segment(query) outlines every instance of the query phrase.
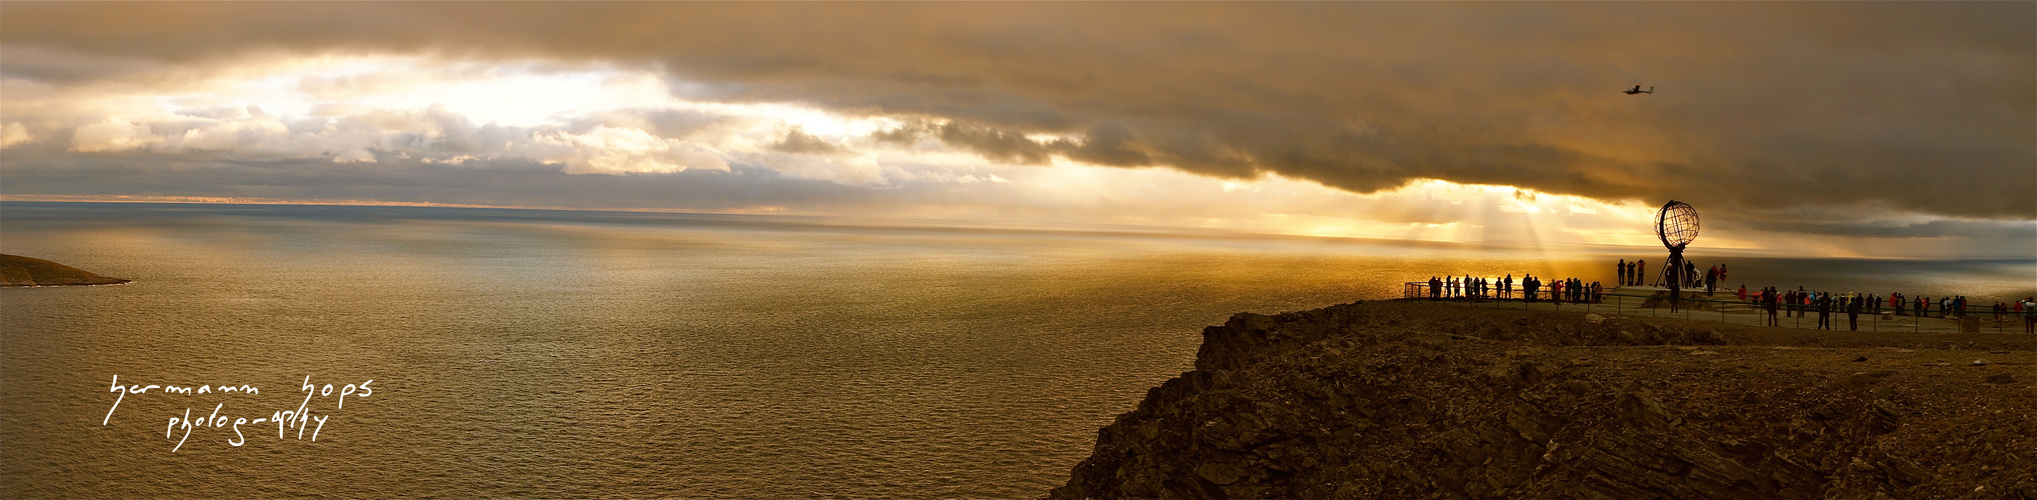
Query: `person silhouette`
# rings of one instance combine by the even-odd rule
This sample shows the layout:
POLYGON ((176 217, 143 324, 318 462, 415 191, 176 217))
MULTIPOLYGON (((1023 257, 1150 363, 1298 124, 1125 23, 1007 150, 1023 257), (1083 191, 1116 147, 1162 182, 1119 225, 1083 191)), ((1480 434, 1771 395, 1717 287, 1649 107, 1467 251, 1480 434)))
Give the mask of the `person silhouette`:
POLYGON ((1862 311, 1863 301, 1862 297, 1857 295, 1847 301, 1846 308, 1849 326, 1849 331, 1857 331, 1857 320, 1859 315, 1862 311))

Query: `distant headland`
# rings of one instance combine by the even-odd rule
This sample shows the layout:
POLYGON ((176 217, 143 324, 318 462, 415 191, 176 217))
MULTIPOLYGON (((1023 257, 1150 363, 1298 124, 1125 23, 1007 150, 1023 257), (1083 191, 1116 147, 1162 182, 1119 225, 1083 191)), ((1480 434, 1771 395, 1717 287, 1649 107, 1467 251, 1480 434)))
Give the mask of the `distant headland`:
POLYGON ((15 255, 0 254, 0 287, 17 287, 118 284, 127 283, 131 280, 103 276, 47 260, 15 255))

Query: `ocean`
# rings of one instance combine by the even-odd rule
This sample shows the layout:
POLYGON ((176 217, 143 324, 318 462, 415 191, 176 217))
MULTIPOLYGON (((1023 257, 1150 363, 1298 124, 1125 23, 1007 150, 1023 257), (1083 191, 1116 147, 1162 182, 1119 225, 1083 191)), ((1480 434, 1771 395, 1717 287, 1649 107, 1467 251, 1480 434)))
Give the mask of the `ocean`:
MULTIPOLYGON (((0 252, 42 258, 134 282, 127 285, 0 289, 0 496, 12 498, 466 497, 1035 498, 1066 481, 1070 468, 1090 453, 1097 430, 1136 405, 1148 388, 1191 368, 1201 329, 1242 311, 1271 313, 1400 296, 1402 283, 1441 274, 1573 276, 1610 281, 1614 259, 1661 256, 1632 248, 1485 245, 1292 237, 1118 226, 1044 226, 808 217, 401 207, 0 202, 0 252)), ((2037 260, 1915 261, 1728 256, 1729 283, 1999 300, 2036 293, 2037 260)))

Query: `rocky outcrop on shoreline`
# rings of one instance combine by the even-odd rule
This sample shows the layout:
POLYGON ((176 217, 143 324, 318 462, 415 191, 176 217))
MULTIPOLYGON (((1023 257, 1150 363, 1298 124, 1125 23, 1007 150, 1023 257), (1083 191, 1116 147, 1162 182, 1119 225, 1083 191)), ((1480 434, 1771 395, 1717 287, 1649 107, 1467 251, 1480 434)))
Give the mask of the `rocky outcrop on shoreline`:
POLYGON ((1193 370, 1152 389, 1138 407, 1101 430, 1092 456, 1075 467, 1068 484, 1051 492, 1051 498, 1169 497, 1178 498, 2037 498, 2037 340, 2027 335, 1821 332, 1539 311, 1474 309, 1453 305, 1394 301, 1352 304, 1279 315, 1239 314, 1207 330, 1193 370))
POLYGON ((15 255, 0 254, 0 287, 62 286, 71 285, 98 285, 127 283, 131 280, 107 277, 46 260, 15 255))

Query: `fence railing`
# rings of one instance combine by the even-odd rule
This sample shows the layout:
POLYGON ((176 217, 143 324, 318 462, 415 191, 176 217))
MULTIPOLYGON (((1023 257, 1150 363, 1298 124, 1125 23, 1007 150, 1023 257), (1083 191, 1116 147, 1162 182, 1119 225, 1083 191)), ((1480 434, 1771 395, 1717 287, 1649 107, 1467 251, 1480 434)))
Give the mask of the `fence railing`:
POLYGON ((1575 298, 1559 295, 1562 300, 1554 300, 1546 290, 1530 300, 1517 288, 1504 293, 1495 288, 1482 294, 1467 294, 1460 288, 1454 290, 1445 287, 1432 291, 1428 282, 1406 282, 1403 292, 1403 298, 1461 304, 1475 308, 1536 309, 1705 320, 1731 324, 1793 328, 1870 331, 2021 333, 2027 331, 2028 316, 2006 313, 1997 316, 1991 311, 1948 311, 1932 308, 1917 310, 1867 306, 1856 314, 1836 305, 1826 311, 1822 326, 1816 305, 1777 304, 1772 323, 1767 304, 1754 301, 1753 297, 1743 301, 1730 293, 1683 292, 1673 301, 1664 291, 1645 294, 1623 293, 1618 289, 1584 293, 1575 298))

